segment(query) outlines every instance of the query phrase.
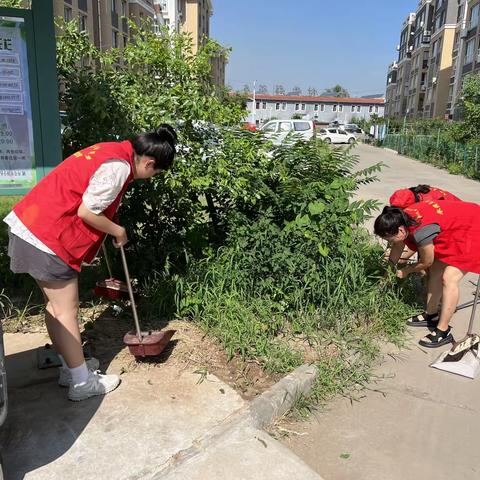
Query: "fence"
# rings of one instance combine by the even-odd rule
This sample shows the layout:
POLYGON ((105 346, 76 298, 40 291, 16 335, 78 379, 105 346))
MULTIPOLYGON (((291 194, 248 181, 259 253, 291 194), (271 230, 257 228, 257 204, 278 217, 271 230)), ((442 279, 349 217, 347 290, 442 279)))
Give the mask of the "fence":
POLYGON ((463 144, 447 140, 440 135, 418 135, 386 134, 381 146, 395 150, 399 153, 414 158, 446 168, 453 173, 461 173, 472 178, 480 178, 480 145, 476 144, 463 144))

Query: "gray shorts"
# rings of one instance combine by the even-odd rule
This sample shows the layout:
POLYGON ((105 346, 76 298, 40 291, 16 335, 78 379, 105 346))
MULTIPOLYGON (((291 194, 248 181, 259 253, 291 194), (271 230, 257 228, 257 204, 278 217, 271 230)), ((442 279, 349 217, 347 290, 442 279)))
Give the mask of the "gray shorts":
POLYGON ((72 268, 57 256, 42 251, 15 235, 9 231, 9 237, 8 254, 10 258, 10 268, 13 273, 27 273, 37 280, 47 282, 58 282, 71 280, 78 276, 78 272, 72 268))

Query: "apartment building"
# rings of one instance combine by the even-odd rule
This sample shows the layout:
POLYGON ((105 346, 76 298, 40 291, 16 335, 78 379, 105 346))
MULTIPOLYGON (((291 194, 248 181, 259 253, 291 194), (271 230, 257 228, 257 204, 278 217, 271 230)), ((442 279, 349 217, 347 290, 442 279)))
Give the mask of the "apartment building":
POLYGON ((458 103, 462 86, 465 76, 473 73, 480 74, 480 31, 479 27, 480 15, 480 0, 459 0, 457 16, 457 24, 456 28, 452 55, 453 59, 452 74, 450 78, 449 97, 449 102, 447 105, 447 113, 450 118, 457 119, 459 114, 458 103))
POLYGON ((128 42, 130 35, 127 18, 131 19, 138 23, 149 19, 154 20, 155 14, 153 0, 54 0, 54 16, 63 17, 65 21, 78 20, 80 30, 88 32, 93 43, 102 50, 113 48, 123 48, 128 42))
POLYGON ((385 99, 381 98, 339 98, 335 97, 274 95, 257 94, 254 98, 252 94, 247 101, 247 108, 250 113, 248 118, 249 122, 259 125, 273 118, 282 119, 291 119, 294 115, 309 120, 315 120, 326 124, 335 121, 342 123, 351 123, 351 120, 360 118, 368 120, 374 114, 380 117, 384 116, 385 99))
POLYGON ((411 61, 409 78, 406 93, 407 98, 405 114, 411 117, 422 117, 424 113, 424 108, 428 82, 428 74, 430 53, 430 48, 434 17, 434 5, 432 1, 420 1, 415 17, 415 22, 411 31, 411 44, 409 47, 411 54, 411 61))
MULTIPOLYGON (((419 0, 416 12, 410 14, 402 26, 398 60, 388 67, 386 94, 386 112, 389 117, 450 118, 455 101, 455 96, 458 89, 460 71, 463 71, 462 61, 466 53, 459 55, 461 35, 477 36, 476 29, 472 28, 470 33, 459 26, 464 16, 466 24, 471 18, 475 19, 475 10, 470 18, 471 6, 480 0, 419 0), (396 78, 396 83, 392 81, 396 78)), ((475 53, 479 39, 468 47, 468 59, 472 58, 472 70, 475 69, 475 53)))
POLYGON ((457 25, 458 5, 458 0, 437 0, 435 6, 434 18, 430 51, 430 61, 427 80, 427 87, 424 111, 424 118, 448 118, 447 109, 447 104, 449 103, 450 83, 450 79, 452 75, 454 38, 457 25))

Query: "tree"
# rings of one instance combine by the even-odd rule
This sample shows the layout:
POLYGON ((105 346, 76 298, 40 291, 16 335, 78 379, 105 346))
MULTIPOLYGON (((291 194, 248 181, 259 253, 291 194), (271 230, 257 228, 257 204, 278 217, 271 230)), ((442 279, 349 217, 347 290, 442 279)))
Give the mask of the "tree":
POLYGON ((308 89, 308 96, 317 96, 317 91, 315 87, 310 86, 308 89))
POLYGON ((298 86, 294 86, 291 92, 289 92, 289 95, 299 96, 302 95, 302 91, 300 87, 298 86))
POLYGON ((249 85, 248 84, 244 84, 242 91, 247 94, 250 93, 251 90, 249 85))
POLYGON ((275 90, 275 95, 285 95, 285 89, 283 85, 275 85, 274 92, 275 90))
POLYGON ((260 84, 258 88, 258 93, 261 94, 268 94, 268 87, 264 84, 260 84))
POLYGON ((323 92, 323 95, 328 96, 330 96, 342 98, 346 98, 350 97, 349 92, 343 87, 338 84, 333 87, 329 88, 323 92))

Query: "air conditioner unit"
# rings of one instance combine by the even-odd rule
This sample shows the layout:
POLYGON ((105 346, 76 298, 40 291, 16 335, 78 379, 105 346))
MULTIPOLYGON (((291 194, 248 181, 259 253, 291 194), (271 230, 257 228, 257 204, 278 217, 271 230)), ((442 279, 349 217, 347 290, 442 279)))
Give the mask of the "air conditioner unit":
POLYGON ((424 21, 421 21, 420 23, 420 27, 423 27, 424 25, 424 21))
POLYGON ((437 77, 433 77, 432 80, 432 84, 436 84, 437 82, 437 77))
POLYGON ((414 47, 413 45, 409 47, 409 50, 410 52, 413 51, 414 47))
POLYGON ((420 91, 426 91, 426 85, 421 85, 420 89, 422 90, 420 91))

